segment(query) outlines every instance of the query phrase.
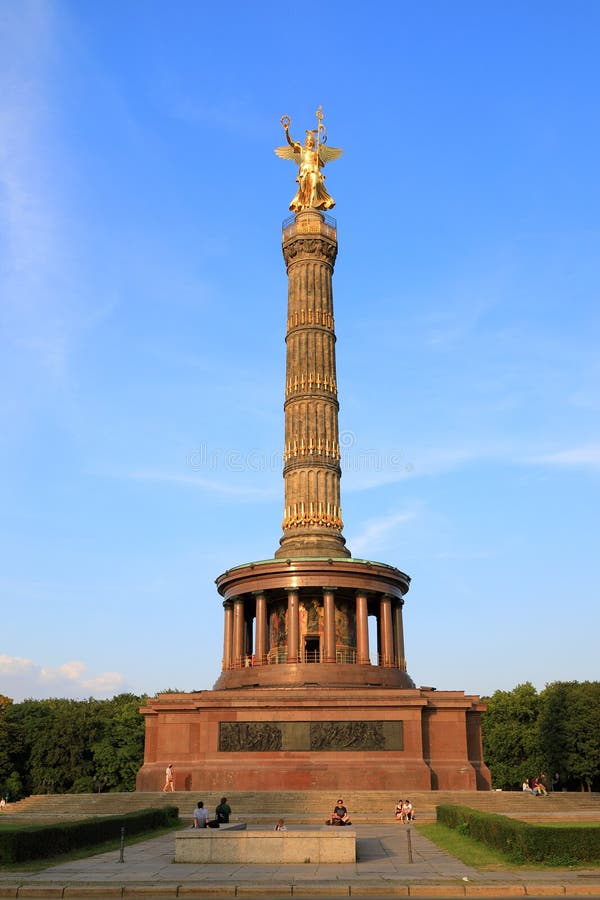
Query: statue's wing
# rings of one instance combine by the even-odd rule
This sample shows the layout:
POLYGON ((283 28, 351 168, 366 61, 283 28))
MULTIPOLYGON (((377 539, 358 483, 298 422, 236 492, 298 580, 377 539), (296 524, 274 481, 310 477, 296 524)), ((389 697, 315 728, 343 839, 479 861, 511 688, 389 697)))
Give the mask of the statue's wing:
POLYGON ((339 158, 343 154, 343 150, 340 148, 331 147, 323 143, 319 148, 319 153, 320 159, 323 165, 339 158))
POLYGON ((277 147, 274 151, 279 158, 297 161, 298 157, 293 147, 292 148, 290 145, 277 147))

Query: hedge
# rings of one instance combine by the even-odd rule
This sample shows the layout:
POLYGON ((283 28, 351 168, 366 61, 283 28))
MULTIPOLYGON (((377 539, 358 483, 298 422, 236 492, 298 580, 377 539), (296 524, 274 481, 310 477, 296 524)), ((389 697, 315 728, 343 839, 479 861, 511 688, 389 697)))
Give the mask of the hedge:
POLYGON ((485 813, 466 807, 450 805, 436 806, 437 822, 469 836, 506 855, 511 862, 518 863, 542 862, 549 865, 564 866, 588 862, 597 862, 600 858, 600 827, 596 825, 585 827, 567 827, 553 828, 548 825, 531 824, 502 815, 485 813))
POLYGON ((117 816, 99 817, 70 822, 41 825, 18 826, 0 831, 0 863, 15 863, 55 856, 79 848, 92 846, 120 838, 121 828, 125 828, 125 834, 130 835, 174 825, 178 822, 178 808, 173 805, 158 809, 148 809, 117 816))

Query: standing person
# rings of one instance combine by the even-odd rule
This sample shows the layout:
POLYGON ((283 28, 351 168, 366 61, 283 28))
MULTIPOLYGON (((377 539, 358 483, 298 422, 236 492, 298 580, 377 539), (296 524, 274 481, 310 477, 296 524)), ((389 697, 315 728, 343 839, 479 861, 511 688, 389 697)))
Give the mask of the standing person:
POLYGON ((163 792, 169 791, 174 792, 174 769, 172 764, 170 764, 166 767, 165 774, 165 784, 163 788, 163 792))
POLYGON ((216 808, 215 814, 216 816, 216 820, 221 824, 225 824, 229 823, 229 818, 231 814, 231 808, 227 802, 227 798, 222 796, 220 803, 216 808))
POLYGON ((199 828, 206 828, 209 820, 209 812, 204 808, 203 801, 199 801, 196 808, 193 813, 193 822, 192 827, 196 829, 199 828))

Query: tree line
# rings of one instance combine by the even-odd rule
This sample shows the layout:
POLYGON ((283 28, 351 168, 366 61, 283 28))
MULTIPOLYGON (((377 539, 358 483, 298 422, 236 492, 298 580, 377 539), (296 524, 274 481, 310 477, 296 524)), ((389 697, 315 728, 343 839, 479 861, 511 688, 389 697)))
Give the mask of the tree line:
POLYGON ((555 789, 600 791, 600 682, 551 682, 539 694, 531 683, 524 683, 509 691, 496 691, 491 697, 481 698, 487 706, 482 722, 484 758, 491 771, 493 788, 519 789, 525 779, 544 773, 548 782, 555 781, 555 789))
POLYGON ((134 791, 136 774, 143 762, 144 742, 144 721, 138 709, 147 698, 130 694, 120 694, 109 700, 77 700, 61 699, 27 700, 17 703, 0 695, 0 792, 15 800, 31 794, 134 791))
MULTIPOLYGON (((131 791, 135 789, 136 774, 144 760, 144 720, 138 710, 147 697, 121 693, 110 700, 91 699, 80 701, 64 699, 28 700, 16 703, 0 694, 0 792, 13 800, 32 794, 131 791)), ((580 790, 600 790, 600 682, 554 682, 538 693, 531 683, 520 684, 511 691, 498 691, 482 701, 488 706, 482 721, 484 758, 491 771, 493 788, 519 789, 526 778, 545 773, 549 781, 558 775, 557 789, 580 790)))

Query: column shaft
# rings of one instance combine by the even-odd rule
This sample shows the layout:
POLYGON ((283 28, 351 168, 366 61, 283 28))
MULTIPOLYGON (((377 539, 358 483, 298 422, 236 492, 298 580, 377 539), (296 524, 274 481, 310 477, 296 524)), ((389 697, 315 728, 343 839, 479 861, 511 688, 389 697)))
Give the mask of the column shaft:
POLYGON ((335 663, 336 659, 335 634, 335 604, 334 589, 328 588, 323 588, 324 612, 324 637, 325 641, 324 654, 324 663, 335 663))
POLYGON ((255 649, 255 664, 260 665, 266 663, 267 643, 267 627, 266 604, 266 595, 262 592, 256 592, 256 626, 255 649))
POLYGON ((288 316, 286 340, 286 380, 284 470, 284 500, 283 535, 274 557, 320 556, 329 558, 349 556, 342 533, 343 527, 340 496, 340 456, 332 281, 337 248, 335 223, 314 208, 297 212, 294 225, 284 227, 283 251, 288 275, 288 316))
POLYGON ((233 621, 233 608, 230 602, 226 601, 223 603, 224 613, 224 632, 223 655, 223 660, 222 667, 223 671, 229 670, 232 666, 233 621))
POLYGON ((388 595, 382 595, 380 602, 381 655, 380 664, 387 667, 393 666, 393 638, 391 614, 391 597, 388 595))
POLYGON ((244 600, 241 596, 233 599, 233 665, 239 668, 243 663, 245 632, 244 609, 244 600))
POLYGON ((403 671, 406 671, 405 649, 404 644, 403 621, 403 600, 396 600, 393 609, 394 648, 395 652, 395 663, 397 667, 403 671))
POLYGON ((367 596, 365 592, 356 592, 356 624, 357 646, 357 660, 358 664, 370 664, 368 625, 368 617, 367 596))
POLYGON ((298 590, 288 590, 287 640, 287 663, 298 663, 299 622, 298 590))

